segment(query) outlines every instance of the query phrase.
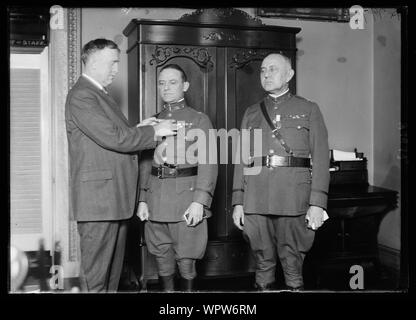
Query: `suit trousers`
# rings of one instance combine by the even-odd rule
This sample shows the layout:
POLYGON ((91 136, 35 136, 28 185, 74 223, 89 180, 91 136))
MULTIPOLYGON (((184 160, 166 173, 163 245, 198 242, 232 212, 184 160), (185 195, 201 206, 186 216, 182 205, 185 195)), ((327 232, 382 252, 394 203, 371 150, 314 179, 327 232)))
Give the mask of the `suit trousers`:
POLYGON ((175 273, 177 263, 181 276, 186 279, 192 279, 196 277, 195 260, 202 258, 205 252, 208 239, 207 232, 207 222, 204 218, 199 224, 194 227, 187 226, 185 221, 175 222, 163 222, 147 221, 145 225, 145 239, 149 252, 155 256, 157 264, 158 270, 160 276, 169 276, 175 273))
POLYGON ((81 280, 86 288, 85 289, 90 292, 113 292, 117 291, 122 270, 125 250, 127 227, 127 220, 122 220, 118 221, 108 221, 78 222, 77 225, 80 237, 81 259, 81 280))
POLYGON ((270 215, 246 214, 244 218, 244 228, 243 235, 250 245, 255 257, 256 263, 256 283, 262 287, 275 282, 276 263, 278 255, 283 271, 286 285, 293 288, 303 286, 302 268, 304 259, 306 253, 311 247, 313 243, 315 232, 307 228, 304 214, 299 216, 284 216, 270 215))

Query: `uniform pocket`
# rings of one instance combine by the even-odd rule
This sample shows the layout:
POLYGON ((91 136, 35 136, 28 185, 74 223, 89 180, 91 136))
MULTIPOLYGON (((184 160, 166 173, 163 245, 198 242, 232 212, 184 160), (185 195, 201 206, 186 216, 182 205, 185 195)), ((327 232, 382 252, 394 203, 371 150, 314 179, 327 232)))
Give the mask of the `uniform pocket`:
POLYGON ((186 191, 193 192, 195 187, 195 179, 179 178, 177 178, 176 181, 176 190, 177 194, 180 194, 186 191))
POLYGON ((299 130, 305 130, 309 131, 310 128, 310 124, 308 120, 290 119, 284 121, 284 127, 289 128, 293 128, 299 130))
POLYGON ((285 119, 283 123, 281 131, 282 135, 288 146, 292 149, 309 149, 309 138, 310 124, 308 120, 298 119, 285 119))

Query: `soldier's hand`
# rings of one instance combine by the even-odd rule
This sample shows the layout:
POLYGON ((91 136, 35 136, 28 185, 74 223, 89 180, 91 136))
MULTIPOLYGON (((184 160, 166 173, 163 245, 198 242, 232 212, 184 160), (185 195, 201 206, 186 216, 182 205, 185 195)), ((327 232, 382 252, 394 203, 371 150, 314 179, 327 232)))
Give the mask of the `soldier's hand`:
POLYGON ((244 224, 244 213, 243 206, 241 205, 236 205, 235 207, 234 205, 233 216, 233 220, 235 225, 241 230, 243 230, 244 224))
POLYGON ((146 202, 139 202, 139 205, 137 211, 137 215, 140 219, 142 221, 148 220, 149 216, 148 206, 146 202))
POLYGON ((150 125, 154 125, 160 122, 162 120, 160 120, 155 117, 152 117, 148 118, 143 120, 143 121, 136 125, 136 127, 140 127, 150 125))
POLYGON ((324 221, 324 210, 320 207, 314 206, 310 206, 307 212, 305 219, 307 222, 307 227, 313 230, 317 230, 320 226, 321 227, 324 221))
POLYGON ((203 211, 204 213, 203 205, 197 202, 192 202, 185 212, 184 215, 185 220, 188 226, 192 227, 195 226, 201 222, 203 218, 203 211))
POLYGON ((175 120, 169 119, 171 120, 163 120, 159 122, 160 123, 154 125, 155 132, 155 136, 158 137, 169 136, 173 136, 177 134, 177 124, 175 120))

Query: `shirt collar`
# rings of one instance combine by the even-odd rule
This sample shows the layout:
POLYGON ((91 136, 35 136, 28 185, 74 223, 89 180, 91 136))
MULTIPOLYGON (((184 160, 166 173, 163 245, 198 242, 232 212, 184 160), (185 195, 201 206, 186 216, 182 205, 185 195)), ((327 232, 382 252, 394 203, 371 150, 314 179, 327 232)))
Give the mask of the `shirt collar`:
POLYGON ((86 78, 92 83, 99 89, 103 91, 107 94, 108 93, 106 89, 97 81, 91 77, 84 73, 82 73, 82 77, 83 76, 86 78))

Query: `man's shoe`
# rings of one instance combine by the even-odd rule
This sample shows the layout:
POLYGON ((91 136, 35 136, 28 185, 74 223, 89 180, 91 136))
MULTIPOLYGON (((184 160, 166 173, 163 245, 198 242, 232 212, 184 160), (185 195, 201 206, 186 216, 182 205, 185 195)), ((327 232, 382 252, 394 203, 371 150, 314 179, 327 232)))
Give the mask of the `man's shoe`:
POLYGON ((285 291, 286 290, 294 292, 304 291, 304 286, 302 285, 297 287, 293 287, 289 286, 286 285, 285 291))
POLYGON ((261 284, 255 283, 255 287, 257 291, 270 291, 275 289, 275 283, 273 282, 271 283, 265 284, 261 284))

